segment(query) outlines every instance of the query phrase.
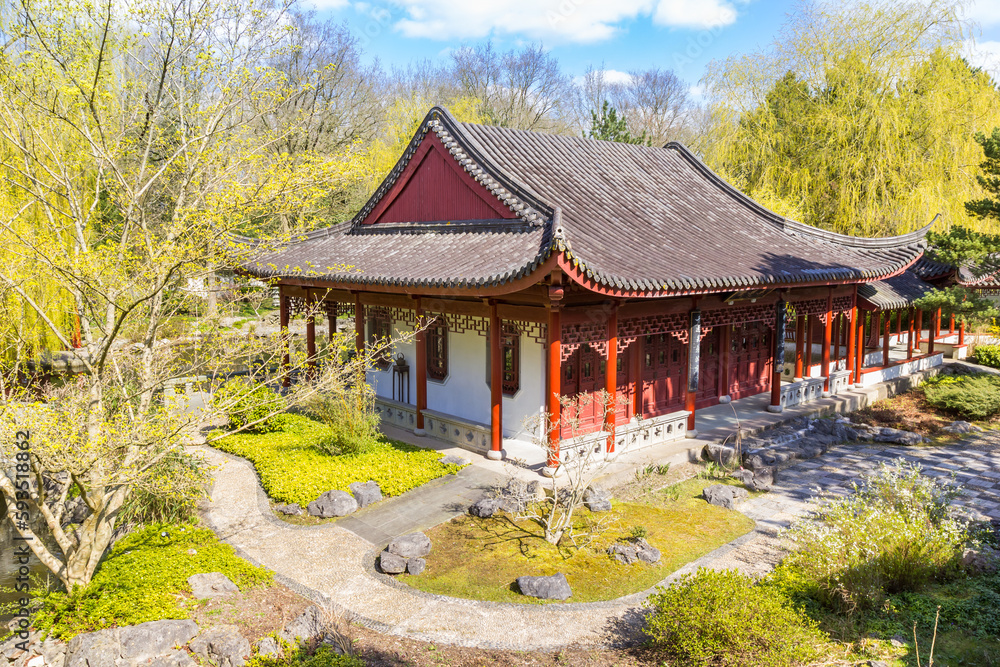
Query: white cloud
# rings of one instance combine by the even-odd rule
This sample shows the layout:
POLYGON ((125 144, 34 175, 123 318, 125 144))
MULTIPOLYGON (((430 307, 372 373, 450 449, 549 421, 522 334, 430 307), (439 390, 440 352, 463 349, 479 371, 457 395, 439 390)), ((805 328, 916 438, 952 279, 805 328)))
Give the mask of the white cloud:
POLYGON ((987 27, 1000 24, 1000 3, 995 0, 977 0, 966 7, 964 13, 965 17, 974 20, 983 27, 987 27))
POLYGON ((737 12, 734 6, 725 0, 660 0, 654 16, 654 22, 658 24, 672 27, 695 28, 714 28, 730 25, 737 20, 737 12))
POLYGON ((1000 80, 1000 41, 987 41, 975 42, 972 40, 967 40, 964 46, 964 54, 967 60, 974 66, 979 66, 991 73, 995 80, 1000 80))
POLYGON ((696 85, 691 85, 688 89, 688 94, 691 100, 697 103, 699 103, 703 101, 706 89, 704 85, 694 84, 696 85))
POLYGON ((623 29, 623 23, 642 17, 651 16, 657 25, 684 28, 709 28, 732 24, 737 18, 736 10, 729 0, 496 0, 488 3, 474 0, 396 0, 396 6, 401 7, 407 15, 396 22, 396 27, 404 36, 437 39, 479 39, 495 33, 543 40, 584 43, 600 42, 612 38, 623 29))
POLYGON ((605 69, 603 72, 603 79, 605 83, 612 84, 626 84, 631 82, 632 77, 629 73, 611 69, 605 69))

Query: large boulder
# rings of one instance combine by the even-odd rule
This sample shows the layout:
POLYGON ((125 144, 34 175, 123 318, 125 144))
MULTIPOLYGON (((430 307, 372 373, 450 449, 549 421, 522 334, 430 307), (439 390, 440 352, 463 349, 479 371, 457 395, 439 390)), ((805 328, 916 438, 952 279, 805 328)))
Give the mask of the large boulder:
POLYGON ((306 609, 295 619, 286 625, 278 634, 279 639, 294 645, 300 642, 307 642, 324 635, 325 624, 323 618, 323 611, 315 604, 306 609))
POLYGON ((544 599, 566 600, 572 596, 572 592, 564 574, 560 573, 550 576, 522 576, 516 580, 520 592, 524 595, 544 599))
POLYGON ((583 500, 588 509, 593 512, 603 512, 612 510, 611 498, 611 494, 606 490, 599 487, 590 486, 585 490, 583 500))
POLYGON ((192 575, 187 579, 187 583, 191 586, 193 596, 198 599, 223 597, 234 594, 239 592, 239 588, 226 576, 223 573, 217 572, 211 573, 204 573, 192 575))
POLYGON ((903 430, 895 429, 886 427, 882 427, 874 438, 875 442, 881 442, 906 445, 915 445, 920 444, 925 440, 919 434, 903 430))
POLYGON ((406 572, 410 575, 419 575, 426 569, 426 560, 422 558, 411 558, 406 561, 406 572))
POLYGON ((251 653, 251 648, 248 640, 241 635, 237 627, 233 625, 219 625, 211 628, 190 642, 191 651, 206 661, 218 667, 242 667, 251 653))
POLYGON ((708 460, 713 461, 721 465, 728 465, 733 459, 735 455, 735 450, 733 447, 719 443, 708 443, 704 449, 704 457, 708 460))
POLYGON ((703 495, 706 501, 710 504, 726 508, 731 510, 736 508, 736 503, 748 497, 748 493, 746 489, 728 485, 720 484, 717 484, 706 487, 703 491, 703 495))
POLYGON ((105 630, 77 635, 71 639, 67 648, 65 667, 116 667, 116 663, 120 658, 120 645, 118 637, 118 630, 105 630))
POLYGON ((132 662, 145 661, 169 653, 174 649, 185 645, 198 634, 199 628, 193 620, 161 620, 147 622, 119 629, 120 654, 123 659, 132 662))
POLYGON ((283 653, 281 648, 276 639, 270 636, 266 636, 257 641, 255 645, 256 655, 260 656, 281 657, 283 653))
POLYGON ((337 490, 333 490, 322 493, 315 501, 308 504, 307 510, 310 515, 322 518, 340 517, 345 516, 354 512, 358 509, 358 504, 353 496, 345 492, 337 490))
POLYGON ((627 542, 618 542, 612 545, 608 550, 609 554, 621 563, 629 565, 640 561, 652 564, 658 562, 661 556, 659 550, 653 547, 644 539, 627 542))
POLYGON ((406 570, 407 566, 407 559, 387 551, 383 551, 379 558, 379 564, 383 572, 389 574, 400 574, 406 570))
POLYGON ((192 659, 187 651, 181 650, 174 650, 154 658, 148 662, 148 667, 196 667, 197 663, 192 659))
POLYGON ((473 504, 468 510, 471 515, 483 518, 491 518, 500 508, 501 502, 498 498, 490 497, 483 497, 473 504))
POLYGON ((387 551, 403 558, 421 558, 427 556, 431 551, 431 541, 423 532, 417 532, 394 538, 388 545, 387 551))
POLYGON ((369 505, 382 500, 382 495, 379 485, 374 481, 370 481, 365 483, 356 482, 349 485, 349 488, 359 507, 363 508, 369 505))
POLYGON ((960 420, 950 423, 949 425, 942 428, 943 431, 953 434, 964 434, 974 432, 983 432, 982 428, 969 422, 960 420))
POLYGON ((274 509, 278 512, 288 516, 294 516, 301 515, 303 511, 300 505, 296 503, 292 503, 290 504, 286 504, 276 505, 274 509))
POLYGON ((752 479, 744 485, 751 491, 770 491, 774 483, 774 468, 770 467, 761 467, 753 471, 752 479))

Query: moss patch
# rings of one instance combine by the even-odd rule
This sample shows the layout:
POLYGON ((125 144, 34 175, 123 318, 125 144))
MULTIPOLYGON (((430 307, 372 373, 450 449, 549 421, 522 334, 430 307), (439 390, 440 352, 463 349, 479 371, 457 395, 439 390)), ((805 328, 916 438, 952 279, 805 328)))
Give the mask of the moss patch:
POLYGON ((117 543, 86 588, 72 593, 51 593, 46 597, 36 620, 36 627, 65 640, 80 633, 162 619, 185 619, 199 603, 192 599, 187 577, 199 573, 222 572, 244 592, 254 587, 272 584, 273 574, 238 557, 232 547, 219 541, 211 530, 191 525, 164 525, 156 524, 134 532, 117 543))
POLYGON ((574 593, 569 602, 608 600, 646 590, 683 565, 706 554, 751 530, 755 522, 740 513, 709 505, 701 497, 702 488, 719 481, 695 479, 674 485, 669 492, 655 494, 644 502, 616 503, 610 513, 591 513, 583 507, 578 511, 576 524, 581 533, 588 527, 599 529, 590 542, 578 538, 578 547, 566 541, 558 547, 545 542, 542 526, 530 519, 515 520, 503 513, 489 520, 464 515, 427 532, 433 544, 425 572, 418 576, 403 576, 402 581, 423 591, 457 597, 500 602, 543 603, 518 593, 515 582, 517 577, 525 575, 538 576, 564 572, 574 593), (627 538, 637 525, 648 531, 647 541, 661 551, 661 562, 654 566, 641 563, 622 565, 605 553, 610 545, 621 538, 627 538))
POLYGON ((209 442, 216 448, 248 459, 257 471, 264 489, 275 502, 297 503, 304 507, 322 493, 333 489, 347 491, 350 483, 376 480, 385 496, 396 496, 436 478, 459 472, 460 466, 440 463, 441 453, 394 441, 384 441, 362 454, 337 456, 324 453, 314 444, 331 434, 325 425, 303 416, 285 415, 279 431, 265 434, 242 433, 209 442))

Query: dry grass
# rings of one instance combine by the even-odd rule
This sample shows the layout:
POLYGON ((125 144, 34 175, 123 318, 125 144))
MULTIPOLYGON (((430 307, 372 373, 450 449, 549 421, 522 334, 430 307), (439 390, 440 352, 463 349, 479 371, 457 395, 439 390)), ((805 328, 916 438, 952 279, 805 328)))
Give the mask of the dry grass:
POLYGON ((955 419, 927 403, 920 388, 875 402, 851 414, 852 421, 879 427, 887 427, 912 431, 931 438, 947 440, 954 440, 956 437, 941 430, 955 419))

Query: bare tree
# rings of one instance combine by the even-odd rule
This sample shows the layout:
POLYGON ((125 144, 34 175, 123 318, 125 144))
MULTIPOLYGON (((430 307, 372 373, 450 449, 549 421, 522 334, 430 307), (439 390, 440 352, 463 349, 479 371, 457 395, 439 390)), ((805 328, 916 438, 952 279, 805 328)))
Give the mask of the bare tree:
POLYGON ((685 133, 689 112, 692 106, 688 93, 688 86, 670 70, 651 68, 652 69, 630 71, 630 80, 613 88, 612 103, 625 117, 630 131, 635 134, 645 134, 654 146, 661 146, 672 140, 682 140, 685 133))
POLYGON ((520 129, 557 131, 565 128, 563 113, 570 111, 567 102, 571 99, 572 87, 571 79, 561 71, 557 59, 543 49, 541 43, 503 52, 497 50, 490 40, 470 47, 463 47, 452 54, 452 76, 463 94, 480 99, 482 112, 488 123, 498 126, 520 129))

